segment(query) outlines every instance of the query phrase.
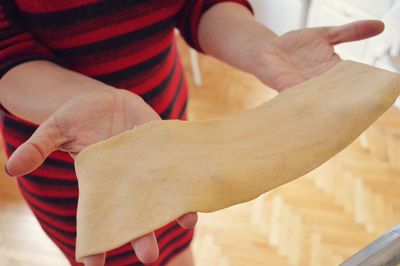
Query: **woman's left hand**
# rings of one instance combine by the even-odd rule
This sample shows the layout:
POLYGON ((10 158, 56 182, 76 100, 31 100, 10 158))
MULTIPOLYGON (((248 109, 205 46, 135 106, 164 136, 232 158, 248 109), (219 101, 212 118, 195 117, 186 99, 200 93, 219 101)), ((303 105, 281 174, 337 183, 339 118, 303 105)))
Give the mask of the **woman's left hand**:
POLYGON ((252 73, 267 85, 279 91, 321 74, 325 72, 336 64, 341 61, 340 57, 334 52, 334 45, 342 43, 360 40, 372 37, 381 33, 384 29, 384 25, 381 21, 373 20, 366 20, 333 27, 325 27, 302 29, 289 32, 266 43, 257 45, 260 49, 257 53, 252 73))

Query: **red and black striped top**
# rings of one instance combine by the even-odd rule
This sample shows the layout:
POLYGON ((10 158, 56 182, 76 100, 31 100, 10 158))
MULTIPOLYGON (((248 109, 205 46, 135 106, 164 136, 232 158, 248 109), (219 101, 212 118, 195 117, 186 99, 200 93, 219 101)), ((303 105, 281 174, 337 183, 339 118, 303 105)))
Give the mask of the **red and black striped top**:
MULTIPOLYGON (((185 119, 187 99, 187 88, 180 59, 175 45, 174 28, 178 28, 187 43, 196 49, 200 50, 197 38, 197 28, 202 14, 213 5, 223 2, 236 2, 251 8, 246 0, 53 0, 0 0, 0 77, 15 65, 32 60, 48 60, 116 87, 128 90, 139 95, 155 109, 163 119, 185 119)), ((76 209, 78 193, 77 183, 72 160, 69 155, 62 152, 54 152, 46 161, 43 166, 28 175, 18 178, 20 190, 45 231, 63 252, 73 265, 77 265, 74 259, 76 228, 76 209)), ((164 265, 167 261, 190 243, 193 231, 182 229, 174 222, 156 232, 160 248, 160 257, 156 265, 164 265)), ((10 114, 3 108, 3 116, 2 131, 8 156, 31 135, 37 126, 10 114)), ((129 245, 107 253, 107 265, 141 265, 133 254, 129 245)))

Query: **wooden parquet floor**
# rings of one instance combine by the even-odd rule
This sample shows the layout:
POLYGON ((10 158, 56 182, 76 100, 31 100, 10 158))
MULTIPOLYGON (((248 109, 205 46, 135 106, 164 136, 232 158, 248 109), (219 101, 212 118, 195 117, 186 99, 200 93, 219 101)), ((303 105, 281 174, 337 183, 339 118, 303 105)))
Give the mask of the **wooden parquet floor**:
MULTIPOLYGON (((400 111, 392 108, 358 139, 346 149, 324 165, 307 175, 268 193, 251 202, 232 207, 212 214, 201 214, 193 244, 195 259, 198 266, 245 266, 249 265, 293 266, 297 265, 324 266, 337 265, 396 224, 400 223, 400 111)), ((239 72, 208 57, 201 56, 200 60, 203 77, 203 84, 201 88, 195 88, 191 78, 188 53, 182 41, 179 43, 190 86, 189 119, 204 119, 223 116, 253 107, 273 97, 275 93, 250 76, 239 72)), ((44 235, 37 223, 20 197, 13 181, 0 171, 0 265, 68 265, 62 255, 44 235)), ((4 163, 4 155, 0 159, 4 163)))

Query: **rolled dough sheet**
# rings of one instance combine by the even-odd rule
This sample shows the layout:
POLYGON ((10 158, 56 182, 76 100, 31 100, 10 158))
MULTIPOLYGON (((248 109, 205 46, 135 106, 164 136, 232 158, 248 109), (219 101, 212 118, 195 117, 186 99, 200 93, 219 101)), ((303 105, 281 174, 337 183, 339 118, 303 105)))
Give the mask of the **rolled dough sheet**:
POLYGON ((344 61, 322 75, 288 89, 270 101, 258 107, 236 115, 216 120, 190 122, 178 121, 157 121, 148 123, 86 148, 77 157, 75 163, 80 191, 77 221, 77 259, 114 249, 136 238, 161 227, 188 212, 211 212, 253 199, 268 191, 303 175, 321 165, 348 145, 367 128, 393 104, 400 91, 400 75, 350 61, 344 61))

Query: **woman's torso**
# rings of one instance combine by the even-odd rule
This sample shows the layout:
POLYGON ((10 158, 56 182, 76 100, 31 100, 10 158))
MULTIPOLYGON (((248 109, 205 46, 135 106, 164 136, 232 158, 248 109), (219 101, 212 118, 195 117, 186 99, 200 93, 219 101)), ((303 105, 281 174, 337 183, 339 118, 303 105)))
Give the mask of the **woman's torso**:
MULTIPOLYGON (((179 56, 176 49, 173 29, 178 19, 178 15, 185 1, 181 0, 115 0, 111 1, 89 0, 78 1, 62 0, 51 1, 45 0, 16 0, 14 8, 29 31, 33 33, 39 42, 50 49, 63 63, 68 68, 116 87, 129 90, 141 96, 165 119, 185 119, 187 96, 187 89, 179 56)), ((72 160, 67 153, 55 152, 46 161, 44 165, 30 174, 18 179, 21 191, 45 231, 71 260, 73 256, 76 232, 75 225, 76 208, 78 193, 77 183, 72 160)), ((7 113, 3 119, 3 135, 8 156, 35 131, 36 126, 7 113)), ((157 233, 162 251, 161 256, 164 261, 189 243, 192 232, 181 229, 174 222, 157 233)), ((129 247, 112 252, 116 266, 126 260, 132 262, 136 261, 129 247)))

